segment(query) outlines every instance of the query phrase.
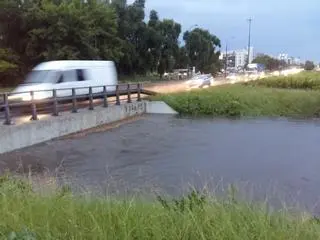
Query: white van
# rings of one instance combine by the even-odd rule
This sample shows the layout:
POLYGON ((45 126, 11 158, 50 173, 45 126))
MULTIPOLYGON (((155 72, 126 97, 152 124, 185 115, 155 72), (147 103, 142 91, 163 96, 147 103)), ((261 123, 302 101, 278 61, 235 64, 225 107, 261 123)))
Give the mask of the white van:
MULTIPOLYGON (((92 86, 92 93, 98 93, 103 91, 103 87, 99 87, 93 88, 96 86, 103 86, 107 85, 107 91, 115 91, 115 87, 118 83, 116 67, 113 61, 98 61, 92 60, 88 61, 74 60, 64 60, 62 61, 51 61, 42 63, 36 66, 27 76, 23 84, 19 85, 12 93, 9 99, 19 99, 25 101, 29 101, 31 98, 29 91, 50 90, 56 89, 57 96, 60 97, 72 96, 72 92, 71 88, 77 88, 84 87, 81 89, 76 89, 76 95, 88 94, 89 91, 88 87, 92 86), (21 94, 15 94, 19 92, 28 92, 21 94)), ((42 91, 40 92, 34 92, 34 99, 38 100, 52 97, 53 93, 52 91, 42 91)))

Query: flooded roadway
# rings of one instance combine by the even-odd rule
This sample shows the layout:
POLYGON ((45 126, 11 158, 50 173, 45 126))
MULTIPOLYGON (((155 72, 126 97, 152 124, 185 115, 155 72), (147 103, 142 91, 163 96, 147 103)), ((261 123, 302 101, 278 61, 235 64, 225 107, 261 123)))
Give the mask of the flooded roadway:
POLYGON ((150 116, 104 132, 93 133, 83 137, 63 139, 52 141, 11 153, 0 155, 0 168, 16 170, 18 164, 22 163, 25 167, 23 171, 28 172, 28 164, 35 171, 39 173, 46 170, 53 172, 59 177, 64 176, 68 181, 85 188, 122 192, 135 191, 158 191, 170 194, 180 194, 191 186, 196 187, 206 186, 211 190, 219 191, 231 183, 236 183, 239 189, 250 199, 278 198, 278 200, 306 205, 314 211, 319 212, 318 202, 320 194, 320 123, 315 121, 259 120, 232 120, 182 119, 165 116, 150 116))

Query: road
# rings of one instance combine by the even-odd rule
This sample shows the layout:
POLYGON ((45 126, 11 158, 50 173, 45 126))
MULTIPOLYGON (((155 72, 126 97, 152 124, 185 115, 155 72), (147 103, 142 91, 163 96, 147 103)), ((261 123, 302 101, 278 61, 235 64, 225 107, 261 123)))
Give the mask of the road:
MULTIPOLYGON (((177 92, 186 91, 187 89, 185 82, 185 81, 177 81, 163 82, 153 83, 143 84, 143 85, 145 89, 159 93, 172 93, 177 92)), ((245 82, 245 79, 231 80, 230 80, 223 78, 215 78, 215 80, 212 85, 213 86, 217 86, 236 83, 245 82)))

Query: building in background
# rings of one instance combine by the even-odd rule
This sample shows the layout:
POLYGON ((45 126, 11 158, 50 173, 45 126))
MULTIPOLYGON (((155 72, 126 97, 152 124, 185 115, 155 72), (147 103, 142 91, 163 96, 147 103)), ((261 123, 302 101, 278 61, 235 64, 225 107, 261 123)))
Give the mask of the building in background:
POLYGON ((284 53, 280 53, 282 54, 279 54, 277 58, 279 58, 277 59, 283 61, 287 64, 291 66, 294 65, 300 65, 301 63, 301 59, 296 57, 292 57, 288 55, 290 54, 284 53))
POLYGON ((278 56, 278 60, 279 60, 283 61, 287 63, 289 58, 289 55, 286 53, 280 53, 278 56))
POLYGON ((300 58, 292 57, 289 59, 289 65, 300 65, 301 63, 301 59, 300 58))
MULTIPOLYGON (((248 49, 237 49, 239 50, 234 50, 226 52, 221 52, 220 59, 221 60, 225 63, 226 61, 226 56, 227 58, 227 68, 230 70, 236 70, 243 69, 247 63, 248 57, 248 49)), ((250 47, 250 53, 249 60, 249 64, 252 63, 254 56, 254 48, 252 47, 250 47)))

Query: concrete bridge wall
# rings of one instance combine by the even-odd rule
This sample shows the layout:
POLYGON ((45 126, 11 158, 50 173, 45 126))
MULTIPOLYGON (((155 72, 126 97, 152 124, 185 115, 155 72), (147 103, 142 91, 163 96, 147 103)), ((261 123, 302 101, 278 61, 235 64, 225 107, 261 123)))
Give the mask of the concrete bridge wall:
POLYGON ((159 114, 175 114, 176 112, 163 102, 156 102, 143 101, 139 102, 128 103, 118 106, 114 105, 107 108, 97 107, 93 110, 83 109, 79 109, 79 113, 61 112, 60 116, 54 117, 49 116, 45 119, 42 119, 38 121, 28 121, 25 123, 17 125, 0 125, 0 154, 11 151, 30 146, 56 138, 75 133, 102 125, 118 121, 146 113, 159 114))
POLYGON ((58 117, 50 117, 37 121, 29 121, 23 124, 6 126, 0 126, 0 154, 29 146, 43 142, 66 135, 95 127, 101 125, 110 123, 141 114, 146 113, 146 102, 142 101, 118 106, 111 106, 107 108, 97 107, 93 110, 83 109, 79 109, 79 113, 74 113, 62 112, 58 117))

